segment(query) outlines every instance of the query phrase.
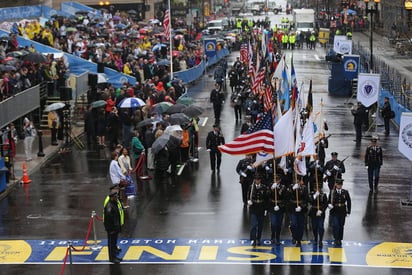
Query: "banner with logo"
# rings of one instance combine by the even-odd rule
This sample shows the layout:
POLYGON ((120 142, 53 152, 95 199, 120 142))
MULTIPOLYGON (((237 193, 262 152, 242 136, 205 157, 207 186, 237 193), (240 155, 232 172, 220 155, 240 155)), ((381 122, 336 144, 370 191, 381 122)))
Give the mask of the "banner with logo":
POLYGON ((348 40, 348 38, 344 35, 335 35, 334 38, 334 45, 333 49, 336 53, 345 54, 352 54, 352 40, 348 40))
POLYGON ((400 126, 399 137, 398 146, 398 150, 406 157, 410 160, 412 161, 412 113, 403 112, 401 115, 400 126))
POLYGON ((344 72, 344 78, 347 80, 352 80, 358 77, 359 68, 359 64, 360 56, 358 55, 345 55, 343 56, 344 72))
POLYGON ((205 52, 206 56, 211 57, 215 56, 217 51, 217 43, 215 38, 209 38, 211 39, 206 39, 204 40, 205 52))
POLYGON ((362 73, 358 75, 357 99, 360 102, 366 107, 368 107, 378 101, 380 88, 380 74, 379 74, 362 73))

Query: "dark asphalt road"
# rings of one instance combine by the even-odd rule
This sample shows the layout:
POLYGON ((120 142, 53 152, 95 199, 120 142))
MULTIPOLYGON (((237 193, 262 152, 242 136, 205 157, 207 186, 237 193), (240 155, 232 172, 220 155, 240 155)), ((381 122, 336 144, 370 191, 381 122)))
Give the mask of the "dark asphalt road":
MULTIPOLYGON (((240 157, 224 155, 221 173, 213 176, 210 171, 208 155, 203 148, 200 152, 200 161, 186 168, 182 176, 175 181, 170 178, 139 182, 139 195, 130 201, 131 207, 127 210, 125 227, 120 237, 127 239, 176 239, 180 238, 199 239, 247 239, 249 235, 249 224, 247 212, 243 210, 240 189, 234 169, 240 157)), ((92 210, 101 213, 103 201, 109 187, 108 172, 109 151, 103 150, 98 152, 74 149, 72 153, 56 155, 44 164, 30 178, 34 181, 29 185, 18 185, 7 198, 0 201, 0 233, 3 240, 81 240, 85 238, 92 210)), ((326 153, 337 151, 341 159, 347 156, 344 188, 350 191, 352 198, 352 215, 347 220, 344 239, 353 242, 390 242, 409 243, 408 249, 412 249, 412 232, 411 208, 402 206, 400 201, 408 196, 411 176, 410 163, 397 151, 397 134, 394 128, 390 137, 384 137, 382 126, 377 129, 384 152, 384 164, 381 171, 381 182, 378 194, 370 195, 368 191, 367 176, 363 161, 364 152, 369 139, 365 136, 360 146, 355 145, 350 105, 344 103, 348 99, 329 97, 325 86, 318 84, 314 94, 315 110, 323 98, 325 116, 329 123, 329 148, 326 153)), ((155 264, 125 263, 116 266, 103 262, 86 262, 73 265, 73 274, 184 274, 365 274, 410 274, 410 269, 359 266, 347 264, 338 265, 300 264, 296 263, 280 264, 260 263, 256 264, 244 263, 205 264, 186 262, 175 264, 159 263, 155 264)), ((198 103, 207 109, 200 122, 207 122, 200 130, 201 146, 204 147, 206 135, 213 123, 213 112, 206 102, 213 82, 207 75, 189 90, 198 103)), ((12 264, 2 265, 2 274, 57 274, 61 268, 61 263, 49 264, 12 264)), ((238 135, 241 124, 235 124, 232 112, 227 100, 223 113, 222 128, 227 141, 238 135)), ((296 64, 297 76, 307 80, 312 78, 312 71, 327 71, 326 63, 318 62, 296 64)), ((98 239, 105 239, 106 235, 102 224, 96 220, 96 231, 98 239)), ((314 53, 307 51, 295 52, 295 59, 312 57, 314 53)), ((332 240, 332 232, 326 220, 326 240, 332 240)), ((284 226, 281 239, 290 240, 288 229, 284 226)), ((325 82, 325 75, 317 75, 313 79, 325 82)), ((305 233, 305 240, 311 240, 310 231, 305 233)), ((269 238, 269 230, 265 226, 264 236, 269 238)), ((321 57, 324 53, 320 49, 315 52, 321 57)), ((410 254, 407 258, 411 269, 412 263, 410 254)), ((229 65, 236 56, 231 55, 229 65)), ((65 274, 70 274, 67 266, 65 274)))

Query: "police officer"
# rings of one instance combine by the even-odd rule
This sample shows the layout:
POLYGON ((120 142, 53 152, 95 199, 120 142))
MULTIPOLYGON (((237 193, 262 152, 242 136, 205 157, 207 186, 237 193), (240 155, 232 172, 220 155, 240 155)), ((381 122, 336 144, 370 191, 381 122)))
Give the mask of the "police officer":
POLYGON ((284 184, 283 185, 280 179, 271 185, 271 192, 269 202, 270 226, 271 224, 271 243, 280 246, 280 235, 287 203, 287 192, 286 188, 284 184))
POLYGON ((384 119, 385 136, 389 136, 390 132, 390 119, 394 117, 391 117, 391 115, 392 111, 388 96, 387 98, 386 96, 384 99, 384 105, 382 109, 381 113, 384 119))
POLYGON ((250 221, 251 225, 250 234, 251 245, 255 247, 261 244, 261 237, 263 228, 264 218, 267 212, 269 195, 269 191, 268 187, 261 183, 262 179, 261 174, 256 174, 253 184, 250 187, 248 194, 248 201, 250 216, 250 221))
POLYGON ((311 208, 309 212, 309 215, 311 219, 312 229, 313 234, 314 238, 314 243, 321 247, 323 246, 324 224, 325 216, 325 212, 327 208, 328 204, 328 200, 327 195, 323 192, 322 187, 322 181, 311 193, 309 198, 310 200, 311 208))
POLYGON ((308 192, 303 180, 302 178, 298 183, 290 184, 287 190, 289 199, 288 202, 288 209, 290 221, 290 229, 292 236, 292 243, 296 244, 296 246, 300 246, 303 237, 305 225, 305 215, 307 211, 308 201, 308 192))
POLYGON ((223 134, 221 133, 219 125, 215 124, 213 126, 213 131, 210 131, 207 136, 206 141, 206 148, 210 155, 210 163, 212 172, 214 173, 217 168, 218 171, 219 173, 221 162, 221 155, 222 155, 218 148, 219 145, 223 145, 225 144, 225 140, 223 134))
POLYGON ((330 215, 333 229, 334 245, 337 246, 341 246, 342 244, 344 230, 345 220, 350 215, 351 211, 351 200, 350 195, 348 191, 342 188, 343 179, 337 177, 335 185, 335 188, 331 190, 328 199, 328 207, 330 210, 330 215))
POLYGON ((333 189, 335 184, 335 180, 339 178, 340 179, 342 178, 342 174, 345 173, 345 167, 344 162, 337 159, 338 154, 337 152, 333 152, 331 153, 332 159, 325 163, 324 181, 327 180, 329 189, 331 190, 333 189))
POLYGON ((240 175, 239 182, 241 184, 242 192, 242 200, 245 208, 247 207, 247 203, 248 199, 247 194, 253 182, 255 171, 256 170, 252 167, 254 160, 254 155, 252 154, 247 154, 244 159, 241 159, 238 163, 236 168, 236 172, 240 175))
POLYGON ((109 196, 109 201, 105 202, 104 211, 104 226, 108 236, 108 240, 109 260, 114 263, 117 264, 121 262, 122 258, 117 257, 118 251, 117 244, 118 236, 121 230, 122 224, 122 213, 120 210, 118 200, 118 190, 112 189, 109 196))
POLYGON ((376 136, 372 136, 371 140, 371 144, 366 148, 365 159, 365 165, 368 171, 368 177, 370 192, 372 193, 373 191, 377 192, 378 185, 379 181, 380 168, 383 162, 383 157, 382 148, 377 143, 378 137, 376 136))
POLYGON ((215 83, 215 87, 211 92, 210 97, 210 101, 213 105, 215 119, 215 123, 217 124, 220 122, 220 118, 223 102, 224 104, 224 94, 221 90, 221 85, 220 85, 217 83, 215 83))

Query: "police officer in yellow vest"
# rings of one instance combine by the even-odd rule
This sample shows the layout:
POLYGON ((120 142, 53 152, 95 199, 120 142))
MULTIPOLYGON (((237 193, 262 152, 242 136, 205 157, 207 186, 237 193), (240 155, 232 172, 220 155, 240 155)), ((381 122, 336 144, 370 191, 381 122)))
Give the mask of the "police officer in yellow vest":
POLYGON ((282 36, 282 41, 283 49, 287 49, 288 48, 289 38, 287 33, 284 33, 282 36))
POLYGON ((292 50, 294 50, 296 41, 296 35, 295 33, 291 33, 289 36, 289 48, 292 50))
POLYGON ((310 47, 310 49, 315 49, 316 45, 316 37, 314 32, 312 32, 309 37, 310 47))

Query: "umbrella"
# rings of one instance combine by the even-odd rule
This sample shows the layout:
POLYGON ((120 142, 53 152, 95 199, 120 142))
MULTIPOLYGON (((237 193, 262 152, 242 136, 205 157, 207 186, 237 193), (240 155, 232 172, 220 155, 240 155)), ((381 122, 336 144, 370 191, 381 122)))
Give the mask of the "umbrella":
POLYGON ((166 134, 163 134, 154 141, 152 145, 152 152, 155 154, 159 153, 163 148, 165 148, 168 143, 170 139, 170 135, 166 134))
POLYGON ((91 103, 91 105, 92 108, 97 108, 102 107, 107 105, 107 102, 104 100, 98 100, 91 103))
POLYGON ((146 118, 148 119, 145 119, 139 122, 136 126, 138 127, 142 127, 147 126, 155 122, 155 120, 151 118, 146 118))
POLYGON ((66 27, 66 32, 76 32, 77 30, 77 28, 73 27, 68 27, 67 29, 66 27))
POLYGON ((121 17, 120 16, 116 16, 116 15, 112 17, 112 20, 115 21, 120 21, 121 19, 121 17))
POLYGON ((161 22, 157 19, 150 19, 148 22, 151 24, 158 24, 161 22))
POLYGON ((175 113, 171 114, 168 120, 172 126, 177 124, 182 125, 187 123, 190 122, 190 118, 188 117, 183 113, 175 113))
MULTIPOLYGON (((167 134, 176 137, 180 139, 182 139, 182 132, 183 130, 180 125, 169 125, 171 126, 167 126, 164 132, 164 134, 167 134)), ((170 139, 169 142, 171 142, 170 139)))
POLYGON ((155 45, 154 45, 152 49, 153 52, 161 49, 161 47, 167 47, 165 44, 159 43, 155 45))
POLYGON ((145 103, 142 99, 133 97, 129 97, 122 100, 118 105, 119 108, 134 108, 141 107, 145 105, 145 103))
POLYGON ((83 11, 79 10, 81 11, 77 11, 76 10, 75 15, 88 15, 89 12, 87 11, 83 11))
POLYGON ((47 106, 46 107, 44 111, 47 112, 58 110, 64 107, 65 107, 65 103, 59 102, 55 102, 57 103, 53 103, 47 106))
POLYGON ((18 51, 14 51, 7 53, 7 56, 16 57, 18 58, 28 54, 31 52, 24 50, 20 50, 18 51))
POLYGON ((168 114, 182 113, 182 112, 187 106, 183 104, 179 103, 176 103, 176 104, 169 107, 165 112, 168 114))
POLYGON ((15 66, 6 64, 0 64, 0 71, 15 71, 18 69, 15 66))
POLYGON ((159 60, 157 63, 158 66, 170 66, 170 61, 167 59, 161 59, 163 60, 159 60))
POLYGON ((187 116, 191 118, 196 117, 197 117, 204 112, 204 109, 201 107, 194 105, 189 105, 191 106, 187 106, 182 112, 187 115, 187 116))
POLYGON ((20 60, 14 57, 9 56, 1 60, 1 63, 11 65, 14 65, 12 66, 17 65, 15 64, 19 62, 19 61, 20 60))
POLYGON ((22 57, 21 60, 28 61, 34 63, 44 63, 48 62, 48 61, 47 57, 40 53, 36 52, 30 52, 30 53, 22 57))
POLYGON ((165 102, 160 102, 152 106, 151 112, 157 112, 155 113, 161 114, 167 111, 167 109, 174 105, 173 104, 169 102, 163 101, 165 102))
POLYGON ((181 53, 179 51, 175 50, 172 51, 172 56, 175 57, 179 55, 181 53))
POLYGON ((179 103, 183 104, 188 106, 189 105, 193 104, 194 102, 193 98, 192 98, 188 96, 182 96, 178 98, 176 102, 179 103))
POLYGON ((133 10, 128 10, 127 12, 128 14, 132 14, 136 15, 137 13, 137 11, 132 9, 133 10))

